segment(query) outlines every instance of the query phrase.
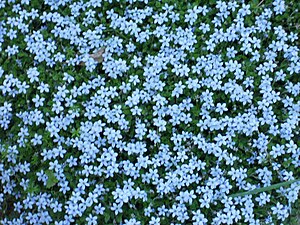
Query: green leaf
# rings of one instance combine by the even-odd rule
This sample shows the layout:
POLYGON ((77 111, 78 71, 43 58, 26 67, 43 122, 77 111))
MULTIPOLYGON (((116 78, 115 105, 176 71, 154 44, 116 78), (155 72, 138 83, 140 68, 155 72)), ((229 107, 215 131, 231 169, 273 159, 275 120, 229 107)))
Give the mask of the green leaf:
POLYGON ((40 190, 39 186, 35 184, 34 179, 30 179, 27 190, 29 194, 30 193, 38 193, 40 190))
POLYGON ((299 182, 300 180, 300 179, 296 179, 298 180, 293 180, 279 183, 266 187, 260 188, 245 192, 238 193, 230 195, 228 196, 231 197, 240 197, 248 195, 254 195, 263 192, 265 192, 280 188, 281 187, 288 186, 293 183, 295 182, 299 182))
POLYGON ((35 194, 39 192, 40 190, 38 186, 29 186, 27 190, 29 194, 30 193, 35 193, 35 194))
POLYGON ((39 165, 40 163, 40 162, 39 158, 37 154, 34 154, 32 158, 31 163, 33 165, 39 165))
POLYGON ((104 220, 106 224, 108 222, 110 218, 110 214, 109 213, 105 213, 104 216, 104 220))
POLYGON ((116 218, 116 221, 119 223, 123 222, 122 221, 122 214, 118 214, 116 218))
POLYGON ((44 172, 46 173, 45 174, 49 177, 48 178, 46 185, 46 188, 50 188, 54 186, 58 181, 56 177, 55 176, 55 175, 52 171, 48 170, 44 172))

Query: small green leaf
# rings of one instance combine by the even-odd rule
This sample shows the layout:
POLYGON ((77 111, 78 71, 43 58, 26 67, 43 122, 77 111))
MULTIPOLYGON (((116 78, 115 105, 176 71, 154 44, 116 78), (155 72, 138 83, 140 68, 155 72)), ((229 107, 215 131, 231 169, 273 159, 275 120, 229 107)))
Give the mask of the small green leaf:
POLYGON ((38 193, 40 190, 39 186, 36 185, 34 181, 34 179, 30 179, 27 190, 29 194, 30 193, 38 193))
POLYGON ((122 214, 118 214, 116 218, 116 220, 118 223, 122 222, 122 214))
POLYGON ((106 224, 108 222, 110 218, 110 214, 109 213, 105 213, 104 216, 104 220, 106 224))
POLYGON ((48 170, 44 172, 46 173, 45 174, 49 177, 48 178, 46 185, 46 188, 50 188, 54 186, 58 181, 56 177, 55 176, 55 175, 52 171, 48 170))

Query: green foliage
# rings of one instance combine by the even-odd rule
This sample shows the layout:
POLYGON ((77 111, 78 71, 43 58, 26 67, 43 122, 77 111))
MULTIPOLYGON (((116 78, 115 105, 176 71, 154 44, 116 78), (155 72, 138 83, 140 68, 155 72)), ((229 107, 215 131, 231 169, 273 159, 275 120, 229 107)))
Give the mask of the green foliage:
POLYGON ((50 189, 51 188, 56 185, 58 181, 56 177, 55 176, 54 172, 50 170, 46 170, 45 173, 48 177, 46 185, 46 188, 50 189))
POLYGON ((293 180, 279 183, 275 184, 265 187, 255 189, 250 191, 238 193, 229 195, 229 197, 240 197, 248 195, 255 195, 262 192, 266 192, 278 189, 281 187, 285 187, 290 185, 296 182, 299 182, 300 180, 300 179, 296 179, 298 180, 293 180))

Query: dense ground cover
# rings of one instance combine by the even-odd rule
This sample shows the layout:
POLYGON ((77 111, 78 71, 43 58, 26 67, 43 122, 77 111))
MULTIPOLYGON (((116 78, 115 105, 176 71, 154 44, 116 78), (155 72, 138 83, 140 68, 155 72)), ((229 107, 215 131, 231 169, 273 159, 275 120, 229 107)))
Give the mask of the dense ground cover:
POLYGON ((292 1, 207 1, 89 0, 76 1, 68 0, 0 0, 0 224, 88 224, 165 225, 269 224, 297 224, 297 208, 300 186, 300 144, 299 131, 300 101, 299 14, 300 4, 292 1))

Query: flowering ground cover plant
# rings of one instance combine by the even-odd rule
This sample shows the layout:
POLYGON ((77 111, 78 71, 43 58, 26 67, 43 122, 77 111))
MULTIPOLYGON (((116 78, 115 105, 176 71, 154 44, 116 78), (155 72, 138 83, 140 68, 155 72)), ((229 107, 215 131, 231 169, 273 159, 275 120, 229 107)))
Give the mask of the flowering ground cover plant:
POLYGON ((297 1, 269 0, 256 1, 148 0, 19 0, 0 0, 0 196, 0 224, 53 224, 57 225, 82 224, 158 225, 281 224, 299 224, 291 216, 299 197, 300 183, 300 141, 299 134, 300 102, 299 13, 300 5, 297 1))

